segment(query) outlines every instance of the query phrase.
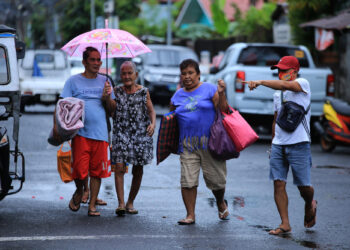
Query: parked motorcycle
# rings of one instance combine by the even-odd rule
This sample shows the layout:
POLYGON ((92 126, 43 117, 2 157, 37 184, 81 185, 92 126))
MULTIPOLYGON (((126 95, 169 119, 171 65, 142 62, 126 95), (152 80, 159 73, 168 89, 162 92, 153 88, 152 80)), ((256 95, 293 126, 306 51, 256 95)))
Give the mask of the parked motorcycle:
POLYGON ((323 109, 323 114, 320 118, 320 120, 314 123, 314 127, 321 137, 320 138, 320 144, 323 151, 328 152, 333 151, 337 144, 342 145, 346 145, 350 146, 350 104, 346 102, 336 98, 328 98, 324 104, 323 109))

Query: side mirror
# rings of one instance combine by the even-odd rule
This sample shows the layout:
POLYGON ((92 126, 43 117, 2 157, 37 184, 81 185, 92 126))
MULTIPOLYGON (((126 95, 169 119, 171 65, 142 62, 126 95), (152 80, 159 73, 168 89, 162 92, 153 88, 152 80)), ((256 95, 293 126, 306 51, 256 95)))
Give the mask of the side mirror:
POLYGON ((211 69, 209 70, 210 74, 215 74, 219 71, 217 67, 214 66, 209 68, 211 69))
POLYGON ((25 43, 21 41, 16 40, 15 43, 17 58, 18 59, 23 59, 25 55, 25 43))
POLYGON ((4 116, 6 113, 6 107, 2 105, 0 105, 0 117, 4 116))

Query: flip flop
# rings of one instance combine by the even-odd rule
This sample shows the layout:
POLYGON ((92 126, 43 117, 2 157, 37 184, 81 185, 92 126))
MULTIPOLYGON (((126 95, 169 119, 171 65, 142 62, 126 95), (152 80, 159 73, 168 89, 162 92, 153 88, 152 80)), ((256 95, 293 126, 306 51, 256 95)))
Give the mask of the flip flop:
POLYGON ((218 211, 219 218, 222 220, 230 220, 229 215, 230 215, 228 209, 228 205, 227 200, 224 200, 225 203, 227 207, 223 212, 218 211), (226 212, 227 214, 225 217, 226 212))
POLYGON ((81 203, 86 204, 88 202, 89 198, 89 192, 87 192, 84 191, 81 203), (85 194, 87 193, 87 195, 85 194))
POLYGON ((88 210, 88 216, 92 217, 96 217, 100 216, 100 212, 96 210, 92 211, 94 210, 88 210))
POLYGON ((138 210, 137 210, 133 208, 126 208, 126 213, 129 214, 138 214, 138 210))
POLYGON ((69 209, 74 212, 77 212, 80 208, 80 201, 77 205, 74 201, 74 197, 76 194, 76 192, 75 192, 72 197, 69 203, 69 209))
POLYGON ((107 202, 101 199, 97 198, 96 201, 96 203, 94 204, 98 205, 103 206, 107 205, 107 202))
POLYGON ((191 219, 185 219, 187 218, 183 219, 179 221, 178 222, 179 225, 190 225, 195 224, 195 220, 191 219))
POLYGON ((308 219, 306 219, 306 214, 304 217, 304 225, 306 228, 310 228, 314 226, 316 224, 316 220, 317 206, 317 200, 313 200, 312 203, 312 207, 314 208, 314 212, 313 216, 312 216, 308 219))
POLYGON ((230 220, 229 216, 229 212, 228 209, 226 209, 222 212, 218 211, 220 212, 218 212, 219 216, 220 219, 223 220, 230 220), (226 212, 227 214, 225 217, 226 212))
POLYGON ((282 235, 289 234, 291 231, 291 229, 287 230, 280 227, 279 227, 275 229, 274 229, 269 232, 270 235, 282 235), (276 233, 277 230, 278 230, 280 231, 276 233), (274 233, 271 231, 275 231, 275 233, 274 233))
POLYGON ((119 216, 124 216, 126 212, 126 209, 122 207, 118 207, 115 211, 115 213, 119 216))

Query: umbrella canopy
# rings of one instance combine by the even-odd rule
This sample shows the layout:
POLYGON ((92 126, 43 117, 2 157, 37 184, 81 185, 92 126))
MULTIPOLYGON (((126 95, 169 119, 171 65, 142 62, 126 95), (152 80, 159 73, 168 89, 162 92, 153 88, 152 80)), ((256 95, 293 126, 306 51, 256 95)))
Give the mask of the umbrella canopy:
POLYGON ((107 58, 132 58, 137 56, 141 54, 151 52, 151 50, 137 38, 128 32, 123 30, 117 29, 112 29, 106 28, 104 29, 96 29, 82 34, 74 38, 61 48, 64 51, 71 57, 81 57, 85 49, 90 46, 94 47, 100 51, 101 57, 102 59, 107 58))

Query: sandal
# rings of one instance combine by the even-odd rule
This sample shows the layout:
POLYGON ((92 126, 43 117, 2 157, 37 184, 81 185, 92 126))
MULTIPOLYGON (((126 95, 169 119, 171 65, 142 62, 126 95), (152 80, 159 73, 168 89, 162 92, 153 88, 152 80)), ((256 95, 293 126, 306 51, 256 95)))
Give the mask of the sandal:
POLYGON ((69 209, 74 212, 77 212, 80 208, 80 202, 78 202, 78 204, 75 203, 74 198, 76 194, 76 192, 73 193, 75 194, 73 194, 71 199, 69 203, 69 209))
POLYGON ((279 227, 270 231, 269 232, 270 235, 285 235, 290 233, 291 231, 291 229, 284 229, 281 227, 279 227))
POLYGON ((195 220, 194 219, 190 219, 184 218, 186 219, 183 219, 179 221, 178 222, 179 225, 190 225, 195 224, 195 220))
POLYGON ((222 212, 218 211, 218 215, 221 220, 230 220, 229 215, 230 215, 228 209, 228 205, 227 200, 224 200, 224 201, 226 205, 226 209, 222 212))
POLYGON ((312 216, 308 218, 307 218, 305 213, 304 220, 304 225, 306 228, 310 228, 314 226, 316 223, 316 218, 317 206, 317 202, 318 201, 314 200, 312 202, 312 208, 314 212, 312 216))
POLYGON ((137 210, 133 208, 126 208, 126 213, 129 214, 138 214, 138 210, 137 210))
POLYGON ((82 203, 86 204, 88 202, 89 198, 89 191, 85 192, 87 191, 84 191, 81 202, 82 203))
POLYGON ((88 210, 88 216, 92 217, 96 217, 100 216, 100 212, 96 210, 88 210))
POLYGON ((101 199, 97 198, 95 204, 96 205, 104 206, 107 205, 107 202, 101 199))
POLYGON ((222 212, 219 211, 219 213, 218 211, 219 217, 222 221, 223 220, 230 220, 229 216, 229 212, 227 208, 222 212))
POLYGON ((126 209, 122 207, 118 207, 115 211, 115 213, 119 216, 124 216, 126 212, 126 209))

